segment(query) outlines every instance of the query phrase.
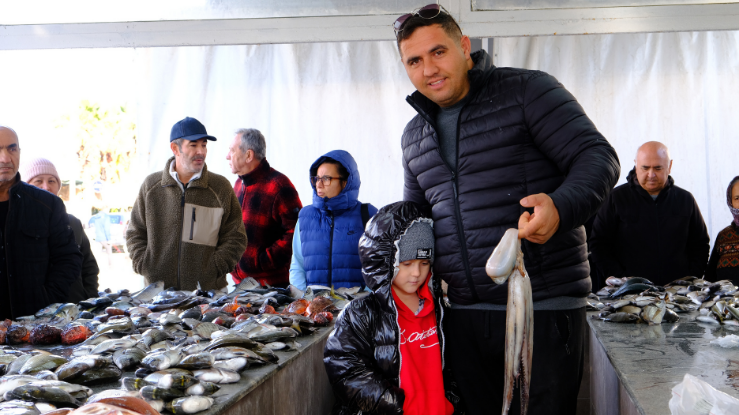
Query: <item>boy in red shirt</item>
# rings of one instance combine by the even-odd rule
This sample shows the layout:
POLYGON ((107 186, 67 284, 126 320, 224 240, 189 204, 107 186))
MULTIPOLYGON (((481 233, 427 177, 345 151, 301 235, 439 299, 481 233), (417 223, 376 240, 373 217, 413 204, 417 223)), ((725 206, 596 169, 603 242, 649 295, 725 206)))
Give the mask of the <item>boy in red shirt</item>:
POLYGON ((431 271, 434 255, 433 221, 422 215, 416 205, 410 202, 398 202, 382 208, 369 222, 359 244, 359 249, 365 282, 372 291, 369 295, 352 301, 339 316, 325 347, 324 363, 337 400, 333 414, 406 414, 451 415, 455 410, 449 399, 458 403, 457 396, 446 390, 442 374, 443 364, 444 340, 441 328, 443 314, 441 284, 431 271))

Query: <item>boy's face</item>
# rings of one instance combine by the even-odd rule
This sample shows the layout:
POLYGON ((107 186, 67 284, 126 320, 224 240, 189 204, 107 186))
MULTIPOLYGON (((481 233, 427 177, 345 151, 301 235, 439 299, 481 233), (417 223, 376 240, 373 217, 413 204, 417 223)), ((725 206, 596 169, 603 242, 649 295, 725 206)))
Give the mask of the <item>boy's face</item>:
POLYGON ((407 294, 415 293, 424 283, 429 275, 430 267, 430 261, 423 259, 417 259, 399 263, 399 270, 392 284, 395 289, 407 294))

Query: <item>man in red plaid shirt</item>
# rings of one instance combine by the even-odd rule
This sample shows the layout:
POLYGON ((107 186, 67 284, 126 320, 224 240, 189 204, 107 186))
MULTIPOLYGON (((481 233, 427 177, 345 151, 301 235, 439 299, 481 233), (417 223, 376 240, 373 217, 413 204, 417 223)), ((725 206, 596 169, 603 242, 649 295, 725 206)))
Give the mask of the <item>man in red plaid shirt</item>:
POLYGON ((233 173, 239 176, 234 185, 234 190, 241 206, 243 221, 247 236, 247 247, 232 275, 236 284, 248 276, 254 278, 264 285, 284 287, 289 284, 289 269, 292 253, 292 241, 295 225, 302 205, 297 192, 290 180, 283 174, 270 167, 266 159, 266 143, 263 135, 257 129, 239 129, 229 147, 227 159, 233 173))

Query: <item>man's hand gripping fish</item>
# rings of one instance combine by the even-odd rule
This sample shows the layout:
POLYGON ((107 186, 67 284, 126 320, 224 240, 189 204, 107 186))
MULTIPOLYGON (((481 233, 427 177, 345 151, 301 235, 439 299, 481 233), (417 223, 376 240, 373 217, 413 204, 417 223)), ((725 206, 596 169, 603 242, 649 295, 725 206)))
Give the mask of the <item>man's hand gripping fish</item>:
POLYGON ((508 279, 508 298, 506 314, 505 383, 502 415, 508 414, 512 399, 515 386, 518 385, 520 391, 521 415, 527 414, 533 350, 533 308, 532 291, 529 277, 524 266, 523 255, 517 229, 508 229, 486 263, 486 271, 496 284, 504 284, 508 279))

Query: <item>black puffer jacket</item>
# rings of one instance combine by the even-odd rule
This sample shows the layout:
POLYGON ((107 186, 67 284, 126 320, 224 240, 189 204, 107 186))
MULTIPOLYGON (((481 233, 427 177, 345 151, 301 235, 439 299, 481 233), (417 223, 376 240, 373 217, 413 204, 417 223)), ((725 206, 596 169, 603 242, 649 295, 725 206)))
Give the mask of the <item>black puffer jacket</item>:
MULTIPOLYGON (((416 220, 424 220, 419 208, 411 202, 398 202, 384 207, 368 222, 366 230, 359 243, 359 249, 365 282, 373 292, 365 297, 351 301, 337 318, 334 330, 327 341, 324 353, 325 368, 337 399, 333 414, 401 414, 405 397, 403 390, 399 388, 400 364, 398 315, 391 289, 397 263, 395 242, 399 240, 402 233, 416 220)), ((440 279, 432 275, 429 279, 430 289, 436 301, 437 330, 440 348, 444 351, 442 294, 440 279)), ((447 391, 447 398, 455 405, 458 401, 457 396, 447 391)), ((449 391, 448 382, 449 376, 445 376, 445 388, 449 391)))
POLYGON ((576 100, 554 77, 539 71, 494 67, 489 56, 483 50, 472 55, 475 66, 468 72, 471 96, 459 115, 457 146, 457 168, 453 170, 441 157, 434 119, 439 107, 417 91, 406 99, 420 113, 408 123, 402 138, 403 164, 405 171, 404 199, 430 206, 435 225, 437 254, 434 271, 449 284, 448 295, 452 303, 467 304, 482 302, 506 304, 508 287, 495 285, 484 271, 485 262, 507 228, 517 228, 519 216, 525 211, 518 202, 526 196, 544 192, 551 197, 560 215, 559 230, 545 245, 523 242, 525 265, 531 277, 534 301, 561 296, 584 297, 591 290, 585 232, 581 225, 596 212, 618 179, 620 168, 616 152, 599 132, 576 100))
POLYGON ((656 284, 663 285, 673 280, 687 276, 702 276, 708 259, 710 241, 706 226, 698 206, 691 193, 674 185, 673 177, 668 177, 668 182, 655 201, 639 184, 634 169, 627 175, 627 182, 614 190, 598 213, 594 222, 590 246, 595 264, 605 276, 638 276, 647 278, 656 284))
POLYGON ((60 198, 46 191, 22 182, 17 174, 15 184, 9 189, 10 201, 5 230, 5 251, 12 318, 33 314, 52 303, 66 301, 70 288, 79 277, 81 270, 82 256, 75 241, 64 205, 60 198))

